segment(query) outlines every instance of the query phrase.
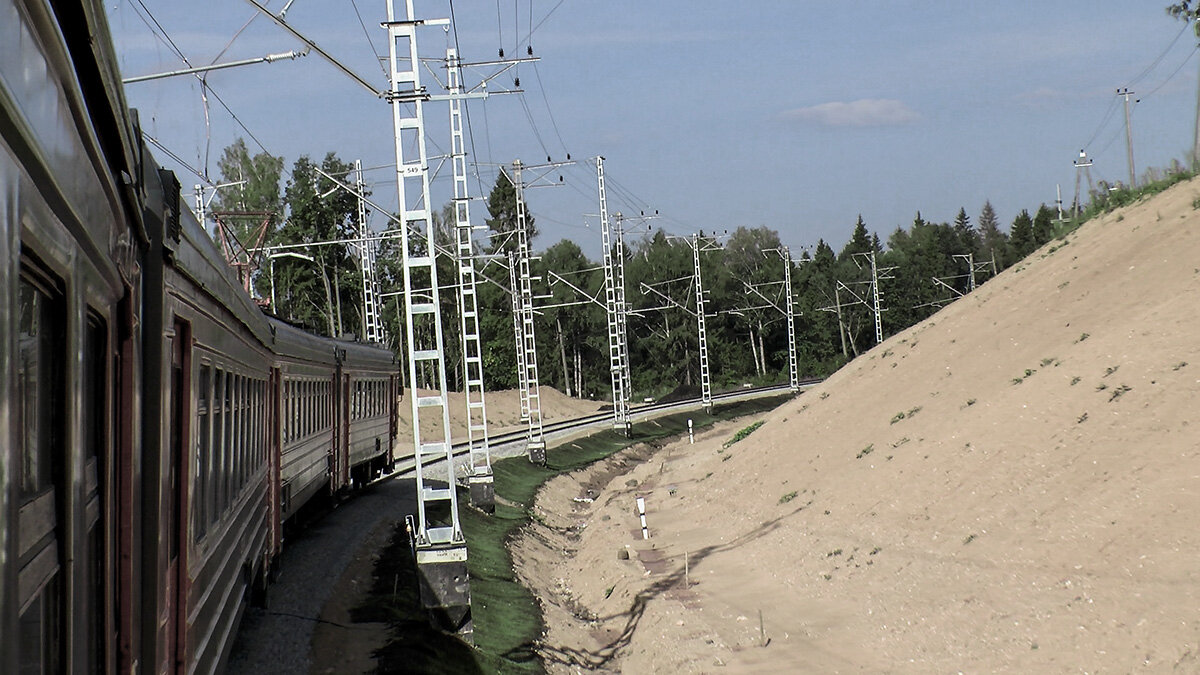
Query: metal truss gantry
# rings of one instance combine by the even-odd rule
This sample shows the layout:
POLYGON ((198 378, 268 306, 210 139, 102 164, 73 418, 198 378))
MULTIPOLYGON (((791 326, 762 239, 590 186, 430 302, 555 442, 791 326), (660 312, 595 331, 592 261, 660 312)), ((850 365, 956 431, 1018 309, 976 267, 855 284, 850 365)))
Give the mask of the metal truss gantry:
POLYGON ((459 518, 450 427, 438 275, 434 255, 435 236, 430 205, 429 173, 423 105, 429 97, 421 82, 417 34, 419 26, 449 25, 448 19, 416 20, 412 0, 403 0, 404 15, 396 15, 397 0, 388 0, 386 28, 389 42, 390 86, 387 96, 393 111, 397 187, 400 218, 403 288, 413 434, 416 465, 417 519, 412 535, 421 587, 422 603, 441 626, 468 637, 472 632, 469 581, 466 569, 467 549, 459 518), (422 395, 416 393, 417 383, 429 383, 433 392, 422 395), (440 522, 431 524, 431 509, 439 510, 440 522), (406 156, 406 148, 417 147, 417 157, 406 156), (416 237, 424 237, 424 246, 414 246, 416 237))

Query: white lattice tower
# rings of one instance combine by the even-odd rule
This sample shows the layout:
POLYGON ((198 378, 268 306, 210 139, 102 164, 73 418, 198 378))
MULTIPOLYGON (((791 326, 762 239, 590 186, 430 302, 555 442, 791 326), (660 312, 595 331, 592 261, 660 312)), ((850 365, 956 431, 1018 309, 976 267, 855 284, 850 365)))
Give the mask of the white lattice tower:
POLYGON ((535 335, 531 271, 530 266, 531 258, 527 224, 527 212, 523 197, 522 162, 516 159, 513 164, 514 173, 513 182, 516 191, 517 211, 517 272, 520 294, 521 332, 525 362, 526 380, 525 384, 529 410, 527 451, 530 461, 544 465, 546 446, 544 438, 541 411, 535 335))
POLYGON ((877 266, 875 251, 869 253, 869 259, 872 278, 871 287, 873 299, 873 304, 876 344, 880 344, 883 338, 881 317, 882 313, 882 297, 879 285, 879 274, 877 266))
POLYGON ((515 350, 516 355, 520 406, 520 422, 529 423, 528 375, 528 370, 526 366, 526 353, 524 349, 524 339, 520 290, 519 290, 517 253, 509 252, 507 256, 508 260, 512 306, 512 314, 514 326, 515 350))
MULTIPOLYGON (((491 477, 490 457, 482 359, 482 345, 479 326, 476 277, 474 265, 473 228, 470 217, 465 140, 463 130, 462 101, 456 96, 462 93, 460 60, 455 49, 447 49, 447 55, 450 102, 451 155, 454 177, 454 199, 453 203, 457 244, 456 261, 458 267, 459 307, 467 420, 467 438, 470 456, 470 476, 477 478, 491 477)), ((473 493, 472 500, 481 507, 473 493)))
POLYGON ((694 257, 694 271, 696 298, 696 309, 698 328, 700 371, 702 394, 702 405, 706 411, 711 411, 713 405, 707 343, 704 297, 700 262, 701 240, 699 234, 694 234, 691 241, 694 257))
POLYGON ((439 288, 433 251, 435 238, 430 204, 428 162, 422 104, 429 96, 421 83, 416 31, 419 26, 445 22, 414 20, 412 0, 405 0, 405 16, 395 16, 396 0, 388 0, 387 28, 389 35, 391 89, 388 93, 393 112, 398 200, 401 218, 402 273, 409 379, 412 386, 412 428, 416 465, 418 519, 413 537, 418 551, 418 567, 422 564, 421 549, 460 544, 465 563, 465 543, 459 519, 451 441, 439 288), (427 519, 430 506, 448 504, 450 524, 431 526, 427 519), (419 396, 415 388, 418 383, 427 383, 433 391, 419 396), (413 245, 423 239, 420 249, 413 245), (416 146, 415 158, 409 149, 416 146))
POLYGON ((358 248, 363 286, 363 324, 364 338, 367 342, 378 343, 383 341, 378 305, 378 291, 375 272, 374 243, 367 222, 367 207, 365 199, 363 173, 360 159, 354 161, 354 168, 357 194, 358 216, 358 248))
POLYGON ((627 434, 629 429, 628 398, 623 370, 623 349, 620 326, 622 309, 617 292, 617 275, 614 266, 614 246, 607 209, 606 191, 603 166, 605 159, 601 156, 596 159, 602 240, 603 262, 605 277, 605 292, 610 362, 610 374, 613 404, 613 428, 620 433, 627 434))
POLYGON ((786 247, 782 247, 781 254, 784 263, 785 279, 784 277, 789 362, 789 383, 791 391, 795 392, 799 391, 798 361, 795 328, 791 273, 792 269, 792 261, 790 255, 790 250, 786 247))
POLYGON ((622 218, 618 212, 613 230, 615 249, 614 253, 615 271, 615 286, 618 334, 618 356, 621 376, 623 382, 622 389, 626 413, 628 417, 632 390, 627 331, 627 313, 625 271, 624 231, 622 218))

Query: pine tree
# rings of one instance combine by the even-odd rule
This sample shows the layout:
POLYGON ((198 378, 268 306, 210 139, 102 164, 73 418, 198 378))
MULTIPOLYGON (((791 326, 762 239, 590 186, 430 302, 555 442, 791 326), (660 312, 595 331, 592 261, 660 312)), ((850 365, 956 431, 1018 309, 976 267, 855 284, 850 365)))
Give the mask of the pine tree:
POLYGON ((1054 235, 1054 227, 1055 211, 1044 204, 1039 206, 1033 220, 1033 238, 1037 245, 1040 246, 1050 241, 1054 235))
POLYGON ((1025 208, 1014 219, 1010 230, 1009 245, 1009 260, 1014 263, 1022 259, 1037 248, 1037 243, 1034 237, 1033 219, 1025 208))
POLYGON ((1007 237, 999 227, 999 221, 993 208, 989 201, 985 201, 979 220, 980 247, 976 251, 976 259, 980 261, 994 259, 998 268, 997 272, 1007 267, 1008 262, 1006 258, 1007 246, 1007 237))
MULTIPOLYGON (((515 232, 517 225, 517 200, 516 189, 506 173, 501 172, 488 198, 487 206, 490 217, 485 221, 491 232, 491 240, 486 249, 489 253, 506 253, 518 249, 515 232)), ((532 214, 526 209, 526 229, 528 241, 532 242, 537 233, 532 214)))

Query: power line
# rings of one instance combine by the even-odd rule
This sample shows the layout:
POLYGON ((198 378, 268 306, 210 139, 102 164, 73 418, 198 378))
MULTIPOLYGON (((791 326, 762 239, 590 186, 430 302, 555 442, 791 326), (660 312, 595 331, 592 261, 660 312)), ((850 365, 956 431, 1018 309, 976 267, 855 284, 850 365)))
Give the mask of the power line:
POLYGON ((1141 97, 1144 99, 1152 95, 1161 89, 1182 70, 1184 66, 1188 64, 1196 54, 1197 49, 1192 49, 1187 56, 1171 74, 1169 77, 1149 92, 1141 97))

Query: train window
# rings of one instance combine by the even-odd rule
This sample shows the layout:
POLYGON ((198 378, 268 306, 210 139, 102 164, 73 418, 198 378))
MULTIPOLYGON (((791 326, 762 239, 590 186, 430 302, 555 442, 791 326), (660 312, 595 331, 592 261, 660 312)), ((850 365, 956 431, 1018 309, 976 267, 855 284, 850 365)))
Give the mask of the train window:
POLYGON ((213 452, 211 472, 211 493, 210 509, 208 515, 209 523, 215 523, 220 513, 223 502, 222 479, 224 468, 225 446, 227 419, 224 403, 226 394, 226 374, 222 369, 217 369, 215 374, 213 400, 213 452))
POLYGON ((231 499, 241 491, 242 455, 245 437, 244 432, 245 417, 244 412, 244 376, 236 375, 234 381, 235 385, 233 394, 234 420, 234 428, 232 436, 231 471, 231 490, 230 495, 231 499))
POLYGON ((31 272, 29 276, 22 276, 19 286, 17 397, 13 416, 18 438, 20 503, 17 540, 20 560, 18 607, 22 607, 19 617, 19 663, 21 672, 57 672, 62 668, 64 590, 60 575, 65 548, 58 540, 65 526, 62 512, 66 488, 62 470, 66 462, 64 437, 66 390, 63 366, 67 358, 64 324, 65 304, 54 283, 31 272))
POLYGON ((283 440, 285 443, 291 440, 291 417, 290 412, 291 390, 291 381, 284 381, 283 386, 281 409, 281 419, 283 440))
POLYGON ((197 394, 197 440, 195 476, 194 505, 196 540, 199 541, 207 532, 211 454, 211 442, 210 411, 212 370, 210 365, 202 365, 199 370, 197 394))

